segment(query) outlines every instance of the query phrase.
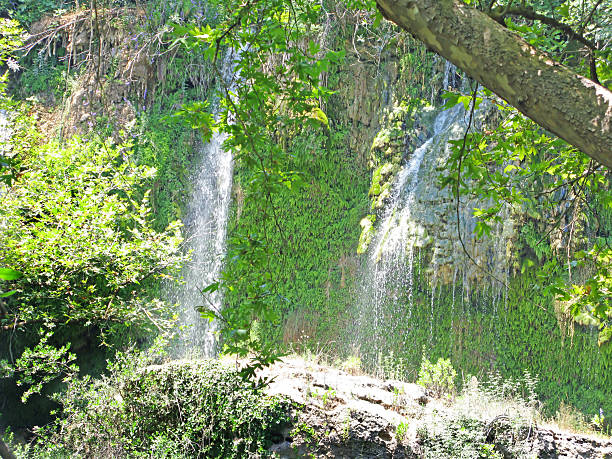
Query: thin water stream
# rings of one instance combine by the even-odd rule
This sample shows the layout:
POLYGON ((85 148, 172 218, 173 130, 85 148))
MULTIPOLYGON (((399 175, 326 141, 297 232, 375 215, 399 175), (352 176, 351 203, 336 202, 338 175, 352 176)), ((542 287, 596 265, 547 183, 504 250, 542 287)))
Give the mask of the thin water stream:
MULTIPOLYGON (((377 234, 369 250, 367 264, 361 280, 360 294, 358 299, 359 315, 355 346, 363 353, 373 355, 379 353, 390 347, 389 337, 407 336, 402 329, 410 320, 412 312, 415 249, 411 239, 411 233, 414 227, 412 212, 417 196, 417 190, 421 176, 421 167, 427 155, 438 155, 437 149, 445 147, 451 129, 466 111, 459 105, 447 110, 441 111, 433 120, 432 133, 426 142, 411 153, 406 163, 397 176, 389 202, 385 208, 377 234)), ((393 343, 394 348, 406 343, 393 343)))
POLYGON ((225 139, 223 135, 215 133, 207 144, 200 146, 201 160, 197 174, 194 178, 194 189, 188 208, 186 222, 186 231, 189 236, 188 246, 191 252, 191 259, 183 270, 183 285, 172 293, 172 300, 179 305, 179 320, 182 328, 180 335, 179 355, 196 354, 202 356, 213 356, 216 352, 215 323, 202 318, 197 308, 203 307, 220 311, 222 304, 221 292, 217 291, 203 295, 202 290, 217 280, 221 272, 225 254, 227 226, 232 180, 233 163, 231 153, 224 151, 222 146, 225 139))

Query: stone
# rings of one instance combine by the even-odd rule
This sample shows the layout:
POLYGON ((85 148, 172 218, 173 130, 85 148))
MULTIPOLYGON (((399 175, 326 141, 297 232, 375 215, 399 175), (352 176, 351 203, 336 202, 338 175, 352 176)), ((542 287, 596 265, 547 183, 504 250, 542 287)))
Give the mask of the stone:
MULTIPOLYGON (((422 458, 418 431, 425 423, 451 409, 446 401, 429 399, 424 388, 418 385, 395 380, 382 380, 364 375, 353 375, 342 370, 308 362, 298 358, 288 358, 261 371, 260 376, 274 379, 267 389, 268 394, 285 396, 297 404, 294 414, 293 427, 281 433, 282 440, 269 449, 281 458, 317 457, 322 458, 422 458), (396 434, 399 424, 407 427, 407 432, 399 441, 396 434)), ((531 426, 527 431, 531 457, 542 458, 612 458, 612 441, 559 431, 549 427, 531 426)), ((486 425, 491 423, 480 420, 486 425)))

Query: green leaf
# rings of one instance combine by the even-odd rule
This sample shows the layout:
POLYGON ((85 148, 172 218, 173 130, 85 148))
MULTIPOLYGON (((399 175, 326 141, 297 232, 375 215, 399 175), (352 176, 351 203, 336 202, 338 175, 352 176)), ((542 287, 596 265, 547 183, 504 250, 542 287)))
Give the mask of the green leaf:
POLYGON ((19 279, 24 275, 19 271, 7 268, 0 268, 0 279, 6 281, 11 281, 19 279))
POLYGON ((219 288, 219 282, 214 282, 216 283, 212 283, 204 288, 202 291, 202 293, 211 293, 217 291, 219 288))
POLYGON ((445 103, 444 108, 447 109, 451 108, 458 104, 460 100, 460 94, 446 91, 443 95, 442 93, 442 98, 446 99, 445 103))
POLYGON ((379 9, 378 11, 377 9, 375 17, 373 24, 373 27, 376 28, 380 25, 383 18, 382 14, 379 9))
POLYGON ((563 4, 557 8, 556 7, 556 12, 561 16, 565 18, 569 18, 569 3, 565 3, 563 4))
POLYGON ((311 110, 310 114, 311 118, 316 120, 328 127, 329 127, 329 121, 327 115, 320 108, 316 107, 311 110))

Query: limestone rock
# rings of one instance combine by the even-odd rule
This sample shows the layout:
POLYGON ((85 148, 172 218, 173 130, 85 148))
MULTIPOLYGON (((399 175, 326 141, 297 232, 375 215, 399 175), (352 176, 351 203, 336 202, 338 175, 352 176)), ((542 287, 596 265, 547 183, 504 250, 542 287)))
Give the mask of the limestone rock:
MULTIPOLYGON (((293 425, 281 433, 282 440, 269 449, 279 457, 288 459, 305 457, 328 458, 410 458, 433 457, 423 455, 423 447, 419 432, 434 418, 443 417, 451 408, 447 402, 431 399, 422 386, 393 380, 385 381, 363 375, 353 375, 341 370, 307 362, 298 358, 291 358, 263 370, 259 376, 274 379, 267 389, 268 394, 288 397, 296 406, 293 425), (398 425, 405 430, 400 436, 398 425)), ((549 427, 530 426, 523 429, 522 445, 527 445, 528 457, 552 459, 587 458, 599 459, 612 458, 612 441, 598 438, 558 431, 549 427)), ((491 424, 484 420, 478 420, 479 425, 491 424)), ((520 457, 515 455, 505 457, 520 457)))

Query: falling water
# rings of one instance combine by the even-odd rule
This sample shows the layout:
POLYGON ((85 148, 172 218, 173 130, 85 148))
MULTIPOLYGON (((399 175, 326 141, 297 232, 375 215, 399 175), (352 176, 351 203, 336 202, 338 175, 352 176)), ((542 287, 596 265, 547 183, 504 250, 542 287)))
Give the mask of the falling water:
POLYGON ((10 140, 11 134, 10 113, 3 109, 0 109, 0 156, 9 152, 10 146, 6 143, 10 140))
POLYGON ((390 202, 386 207, 376 238, 369 250, 367 267, 362 279, 359 302, 360 314, 358 326, 356 346, 362 354, 370 354, 374 357, 390 345, 397 346, 406 343, 389 343, 389 336, 407 336, 400 328, 406 324, 411 315, 413 300, 413 275, 415 250, 410 237, 413 230, 412 209, 416 201, 422 163, 428 155, 437 155, 436 149, 445 148, 449 130, 465 112, 462 106, 458 105, 437 115, 433 124, 433 132, 429 139, 412 153, 398 175, 392 193, 390 202), (402 298, 407 298, 408 309, 400 308, 402 298))
POLYGON ((186 223, 191 259, 183 272, 184 285, 174 294, 174 301, 179 305, 180 315, 180 322, 183 327, 180 339, 180 353, 196 353, 206 356, 214 355, 216 346, 215 323, 201 317, 198 308, 202 307, 220 311, 222 298, 219 290, 205 295, 200 291, 217 280, 222 268, 225 251, 225 245, 233 166, 231 153, 224 151, 222 146, 225 136, 214 133, 209 143, 200 146, 201 160, 195 180, 193 193, 188 208, 186 223))
MULTIPOLYGON (((199 309, 206 309, 217 312, 221 311, 223 298, 220 290, 204 293, 201 291, 218 280, 222 270, 226 248, 226 239, 228 215, 230 202, 233 170, 233 161, 231 153, 224 150, 223 145, 227 135, 215 132, 208 143, 201 144, 199 148, 200 160, 197 171, 193 178, 193 191, 188 205, 185 223, 189 249, 191 253, 190 260, 183 269, 183 285, 171 294, 173 300, 178 306, 181 329, 177 353, 182 356, 188 355, 209 357, 215 355, 217 350, 217 323, 201 317, 199 309)), ((234 54, 229 53, 225 61, 225 78, 227 83, 232 87, 234 54)))
MULTIPOLYGON (((429 135, 424 144, 406 155, 406 163, 397 175, 383 214, 378 216, 379 224, 362 272, 357 304, 356 329, 351 338, 353 349, 370 369, 379 372, 375 364, 390 355, 419 355, 423 345, 430 348, 443 346, 449 352, 449 346, 462 346, 462 336, 452 336, 456 327, 463 334, 470 317, 492 317, 492 324, 479 323, 478 327, 493 326, 504 293, 503 282, 508 274, 507 246, 514 232, 512 220, 508 214, 503 223, 495 228, 495 237, 478 241, 473 238, 474 223, 473 208, 490 205, 479 198, 463 199, 457 212, 457 203, 448 189, 441 190, 435 183, 440 171, 448 162, 451 152, 450 140, 462 138, 468 123, 468 113, 461 103, 452 108, 439 112, 432 121, 425 121, 433 114, 421 113, 420 125, 429 126, 429 135), (441 316, 448 304, 451 317, 441 316), (459 240, 458 226, 463 244, 459 240)), ((473 127, 477 130, 492 108, 484 101, 473 113, 473 127)), ((454 69, 448 65, 448 84, 458 84, 452 81, 454 69)))
POLYGON ((448 61, 445 61, 445 64, 443 76, 443 84, 442 89, 445 90, 456 89, 460 86, 461 80, 457 75, 457 68, 453 64, 448 61))

